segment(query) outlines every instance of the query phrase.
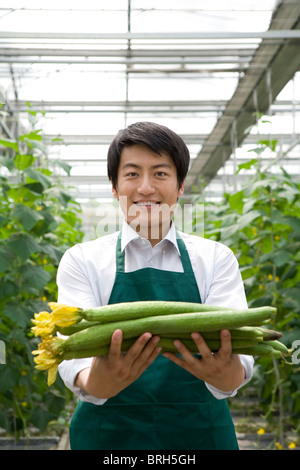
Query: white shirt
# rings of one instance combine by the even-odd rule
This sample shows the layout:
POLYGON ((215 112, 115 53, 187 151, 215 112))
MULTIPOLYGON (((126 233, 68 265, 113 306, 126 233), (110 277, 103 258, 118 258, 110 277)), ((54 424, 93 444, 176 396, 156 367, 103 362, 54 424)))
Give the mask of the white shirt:
MULTIPOLYGON (((57 274, 58 296, 58 302, 82 308, 90 308, 108 304, 114 282, 116 270, 116 245, 119 232, 90 241, 78 244, 69 249, 62 257, 57 274)), ((239 309, 248 308, 243 284, 237 261, 232 251, 226 246, 220 243, 193 235, 189 235, 179 232, 187 248, 198 287, 202 303, 239 309)), ((178 272, 183 272, 179 249, 177 244, 175 228, 173 224, 165 238, 153 247, 148 240, 142 238, 124 221, 122 230, 121 249, 125 251, 125 272, 133 271, 147 267, 178 272)), ((93 397, 81 390, 74 384, 77 374, 82 370, 90 366, 92 358, 63 361, 59 366, 59 373, 66 386, 82 400, 99 405, 103 404, 106 400, 93 397)), ((254 361, 252 356, 240 355, 245 372, 245 379, 241 387, 251 380, 254 361)), ((230 392, 223 392, 210 385, 206 384, 211 393, 218 399, 236 396, 237 389, 230 392)))

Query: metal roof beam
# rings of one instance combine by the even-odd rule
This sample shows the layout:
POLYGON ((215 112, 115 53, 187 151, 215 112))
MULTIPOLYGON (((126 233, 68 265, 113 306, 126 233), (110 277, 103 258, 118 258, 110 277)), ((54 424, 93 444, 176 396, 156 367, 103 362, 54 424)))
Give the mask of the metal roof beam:
POLYGON ((57 57, 61 56, 98 57, 129 57, 133 58, 150 57, 194 57, 221 57, 225 56, 236 57, 250 57, 254 54, 256 49, 254 48, 243 47, 229 48, 224 45, 224 47, 216 49, 216 48, 203 49, 199 47, 192 49, 130 49, 130 52, 126 49, 106 49, 96 48, 92 49, 72 48, 73 49, 30 47, 6 47, 1 49, 1 56, 17 57, 22 56, 53 56, 57 57))
MULTIPOLYGON (((45 137, 45 141, 54 145, 109 145, 116 135, 59 135, 62 140, 61 142, 58 141, 53 143, 51 139, 56 139, 58 136, 57 134, 50 135, 48 133, 45 137)), ((210 145, 214 147, 219 144, 217 140, 215 142, 211 141, 207 143, 208 134, 181 134, 182 138, 187 145, 204 145, 210 145)), ((244 144, 255 144, 258 140, 269 140, 273 136, 269 134, 261 134, 258 136, 254 134, 248 134, 243 141, 244 144)), ((289 144, 293 142, 293 136, 290 134, 276 134, 276 139, 283 144, 289 144)), ((228 151, 232 149, 231 145, 228 145, 228 151)))
MULTIPOLYGON (((125 41, 130 40, 172 40, 202 40, 237 39, 235 40, 244 39, 300 39, 300 31, 287 29, 281 29, 279 28, 266 31, 248 32, 234 32, 230 31, 222 32, 182 32, 168 33, 164 32, 144 33, 134 33, 130 32, 124 33, 82 33, 78 32, 74 33, 50 32, 40 32, 0 31, 0 38, 36 39, 81 40, 119 40, 121 39, 125 41)), ((287 23, 286 28, 289 28, 287 23)))
MULTIPOLYGON (((186 100, 174 101, 170 100, 166 101, 101 101, 38 101, 30 100, 30 107, 36 111, 44 111, 48 113, 52 112, 56 113, 63 112, 131 112, 199 112, 220 112, 224 111, 225 107, 228 103, 228 100, 200 100, 190 101, 186 100)), ((300 103, 293 103, 287 100, 282 100, 273 102, 272 111, 297 111, 300 103)), ((26 112, 28 108, 27 104, 29 100, 10 101, 10 110, 18 112, 26 112)), ((240 106, 232 107, 226 112, 235 114, 241 110, 240 106)))
MULTIPOLYGON (((245 138, 245 130, 256 121, 255 112, 267 113, 270 108, 270 95, 273 101, 286 84, 300 68, 299 46, 294 43, 287 43, 282 46, 266 46, 264 40, 258 49, 248 70, 240 81, 238 86, 233 96, 195 160, 185 182, 187 193, 195 185, 199 184, 198 179, 200 174, 206 183, 210 181, 230 156, 235 146, 232 138, 233 125, 236 129, 235 144, 239 145, 245 138), (264 71, 253 70, 252 65, 263 65, 264 71), (232 109, 240 108, 240 112, 233 114, 232 109), (265 58, 268 53, 270 58, 265 58), (214 147, 211 142, 216 142, 214 147), (271 76, 271 81, 267 78, 271 76), (255 95, 257 99, 253 100, 255 95)), ((288 1, 280 4, 272 19, 269 32, 273 32, 271 28, 290 27, 292 32, 300 35, 300 3, 288 1)))

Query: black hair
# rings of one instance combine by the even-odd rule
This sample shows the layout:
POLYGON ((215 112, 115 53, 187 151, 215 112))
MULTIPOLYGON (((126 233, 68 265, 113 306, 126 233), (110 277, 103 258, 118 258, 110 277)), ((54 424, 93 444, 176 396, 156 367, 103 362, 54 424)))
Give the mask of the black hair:
POLYGON ((119 131, 110 145, 108 150, 107 167, 108 176, 114 188, 117 187, 118 172, 122 150, 126 147, 134 145, 145 145, 154 152, 161 155, 162 151, 168 153, 172 159, 176 167, 177 171, 178 186, 180 187, 184 180, 187 174, 189 166, 190 158, 189 150, 181 137, 177 134, 166 127, 152 122, 138 122, 119 131))

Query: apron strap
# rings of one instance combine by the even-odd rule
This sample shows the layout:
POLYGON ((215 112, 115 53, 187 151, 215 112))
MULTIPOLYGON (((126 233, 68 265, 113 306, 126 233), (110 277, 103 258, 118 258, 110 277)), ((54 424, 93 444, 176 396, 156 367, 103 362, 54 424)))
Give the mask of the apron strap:
MULTIPOLYGON (((189 255, 185 244, 180 235, 176 229, 176 238, 179 251, 180 252, 181 260, 184 272, 188 273, 193 273, 193 271, 189 255)), ((121 244, 122 232, 120 231, 118 236, 116 248, 116 272, 125 272, 125 249, 122 253, 121 244)))
POLYGON ((117 241, 116 250, 116 271, 119 272, 125 272, 125 249, 123 253, 121 249, 121 243, 122 231, 120 231, 119 234, 117 241))

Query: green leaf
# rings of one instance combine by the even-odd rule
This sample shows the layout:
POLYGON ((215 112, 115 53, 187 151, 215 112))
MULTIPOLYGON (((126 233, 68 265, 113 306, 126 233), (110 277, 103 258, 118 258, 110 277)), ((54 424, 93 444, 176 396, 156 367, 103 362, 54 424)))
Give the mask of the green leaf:
POLYGON ((48 410, 56 415, 57 415, 64 409, 65 403, 65 398, 60 396, 55 395, 49 392, 44 394, 44 402, 48 410))
POLYGON ((70 176, 70 172, 72 168, 69 164, 63 161, 59 160, 55 160, 54 163, 61 167, 67 174, 69 176, 70 176))
POLYGON ((38 133, 42 131, 41 130, 40 128, 39 130, 33 131, 26 134, 21 135, 19 138, 20 141, 33 140, 40 141, 42 140, 42 136, 38 133))
POLYGON ((63 205, 64 207, 68 207, 67 206, 69 202, 72 198, 71 196, 66 193, 62 191, 60 191, 59 196, 58 195, 60 201, 63 205))
POLYGON ((17 204, 14 208, 12 212, 12 215, 18 219, 26 231, 30 231, 36 224, 38 221, 43 220, 43 216, 38 212, 33 210, 27 206, 26 206, 22 204, 17 204))
POLYGON ((286 199, 289 204, 293 204, 297 197, 299 197, 299 192, 297 189, 293 188, 288 188, 288 189, 280 191, 278 191, 278 197, 281 198, 286 199))
POLYGON ((45 189, 47 189, 51 187, 52 185, 52 183, 50 179, 40 171, 39 170, 35 170, 29 169, 30 170, 26 170, 26 172, 27 182, 30 183, 33 181, 39 182, 43 187, 45 189))
POLYGON ((240 191, 232 195, 228 198, 229 203, 232 210, 235 210, 241 214, 243 210, 244 202, 244 192, 242 191, 240 191))
POLYGON ((236 234, 243 229, 252 223, 256 218, 261 217, 261 216, 260 212, 256 211, 252 211, 248 213, 244 215, 243 215, 237 219, 237 223, 234 224, 221 230, 221 238, 224 240, 229 238, 236 234))
POLYGON ((17 385, 20 378, 21 374, 17 366, 7 364, 3 365, 0 366, 0 393, 3 393, 7 391, 12 389, 17 385))
POLYGON ((12 281, 8 280, 3 280, 2 278, 0 285, 0 301, 2 302, 5 300, 15 296, 18 294, 18 288, 17 284, 12 281))
POLYGON ((7 243, 8 247, 15 253, 17 254, 22 262, 26 261, 32 254, 40 251, 40 247, 38 243, 29 234, 23 233, 15 233, 10 236, 7 243))
POLYGON ((18 302, 14 301, 11 301, 7 302, 3 310, 3 315, 10 319, 15 325, 22 329, 26 327, 28 323, 29 320, 28 315, 28 311, 18 302))
POLYGON ((300 231, 300 218, 295 217, 291 216, 283 216, 277 215, 279 216, 275 216, 272 220, 273 224, 280 224, 285 225, 293 229, 294 231, 299 233, 300 231))
POLYGON ((239 230, 240 230, 246 227, 252 223, 253 221, 259 217, 261 217, 261 213, 259 211, 255 211, 255 210, 245 214, 238 218, 237 225, 239 230))
POLYGON ((13 260, 14 255, 13 255, 11 251, 6 248, 8 247, 4 248, 2 245, 0 248, 0 271, 3 272, 7 270, 10 266, 13 260))
POLYGON ((27 168, 32 165, 32 164, 35 160, 35 157, 31 155, 27 155, 17 154, 15 158, 15 165, 17 169, 22 170, 27 168))
POLYGON ((249 170, 247 169, 249 169, 259 161, 257 159, 253 159, 245 163, 238 165, 238 171, 237 169, 236 174, 237 174, 243 169, 249 170))
POLYGON ((271 251, 267 253, 260 258, 260 263, 265 263, 266 261, 270 261, 274 263, 277 267, 279 267, 283 266, 288 263, 291 257, 291 253, 288 252, 284 250, 277 250, 275 251, 271 251))
POLYGON ((19 152, 18 143, 14 141, 10 140, 8 140, 0 139, 0 145, 4 146, 5 147, 10 148, 16 151, 17 152, 19 152))
POLYGON ((28 190, 35 195, 39 195, 43 193, 45 189, 45 188, 41 183, 35 182, 37 183, 29 183, 24 185, 24 187, 27 191, 28 190))
POLYGON ((5 156, 0 156, 0 165, 4 166, 10 171, 12 171, 14 168, 14 160, 12 158, 5 156))
POLYGON ((24 264, 19 270, 22 277, 22 288, 28 292, 37 293, 44 288, 51 279, 51 275, 40 266, 35 266, 31 264, 24 264))
POLYGON ((53 245, 49 244, 45 244, 41 245, 41 250, 50 257, 53 262, 57 264, 59 263, 62 256, 64 252, 60 249, 53 245))
POLYGON ((265 147, 269 147, 272 151, 275 151, 276 149, 276 145, 277 147, 278 140, 274 139, 272 140, 259 140, 259 142, 257 143, 264 145, 265 147))
POLYGON ((34 426, 35 426, 42 432, 46 431, 49 421, 51 421, 54 417, 53 413, 50 413, 46 410, 40 406, 36 406, 33 411, 30 420, 34 426))
MULTIPOLYGON (((7 217, 4 216, 0 214, 0 228, 5 224, 3 223, 7 222, 7 217)), ((4 213, 4 210, 3 211, 4 213)))
POLYGON ((248 150, 248 152, 254 152, 258 155, 264 152, 265 151, 265 147, 258 147, 248 150))

